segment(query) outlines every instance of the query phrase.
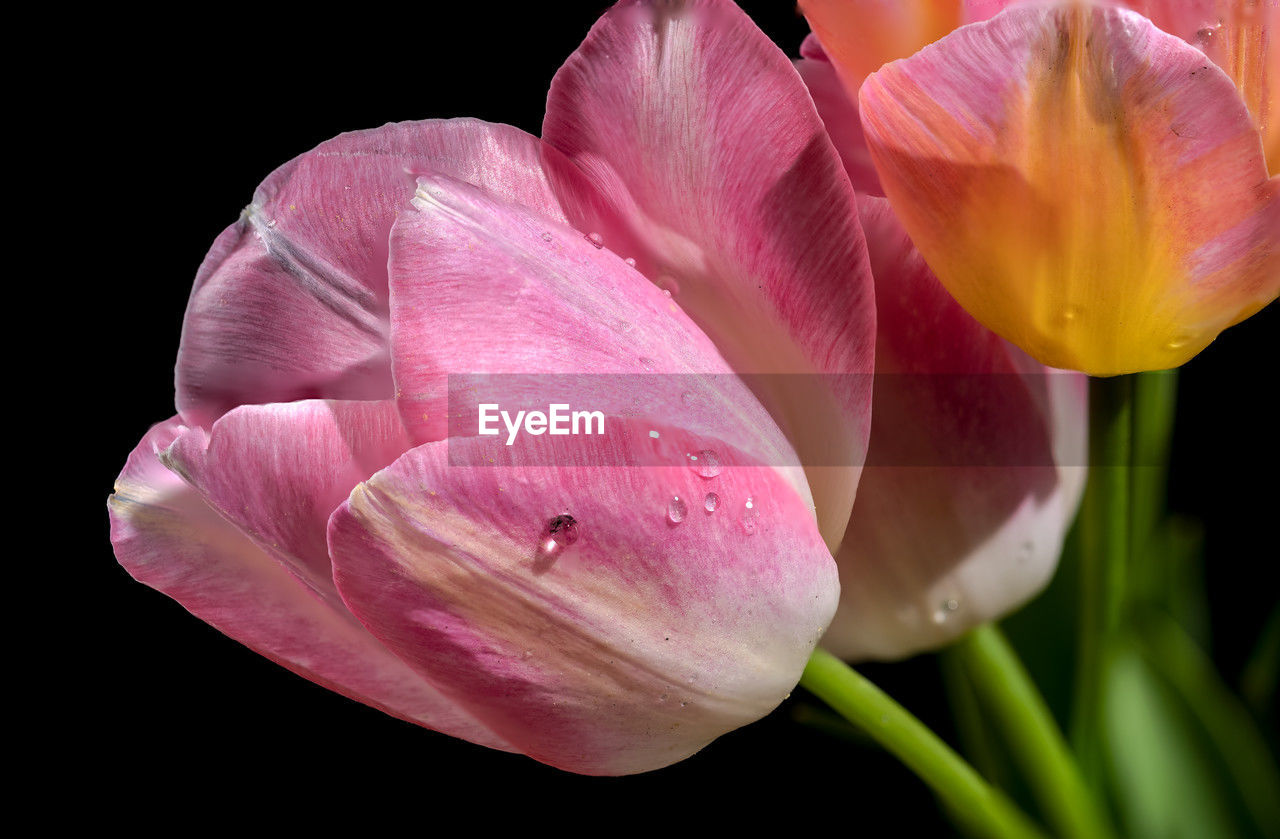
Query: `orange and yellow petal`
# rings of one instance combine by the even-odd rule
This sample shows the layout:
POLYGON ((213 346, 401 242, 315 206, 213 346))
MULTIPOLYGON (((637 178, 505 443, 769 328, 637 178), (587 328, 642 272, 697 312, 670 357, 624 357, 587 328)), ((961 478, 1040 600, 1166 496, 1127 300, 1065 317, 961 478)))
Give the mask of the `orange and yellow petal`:
POLYGON ((1015 7, 986 22, 965 27, 909 59, 890 64, 866 80, 859 97, 864 131, 883 186, 916 245, 952 296, 983 324, 1047 365, 1104 375, 1180 366, 1209 344, 1223 329, 1253 314, 1275 298, 1280 284, 1280 179, 1268 180, 1258 129, 1231 79, 1199 51, 1129 10, 1067 3, 1015 7))
POLYGON ((887 62, 906 57, 946 35, 964 21, 964 4, 959 0, 800 0, 799 6, 827 55, 836 66, 843 81, 850 91, 856 91, 864 79, 887 62))

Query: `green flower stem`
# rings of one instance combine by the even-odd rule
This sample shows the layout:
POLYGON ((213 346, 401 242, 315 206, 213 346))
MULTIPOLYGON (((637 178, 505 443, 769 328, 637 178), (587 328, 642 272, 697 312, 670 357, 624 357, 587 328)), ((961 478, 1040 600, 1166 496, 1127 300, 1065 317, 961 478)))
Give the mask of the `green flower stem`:
POLYGON ((1095 804, 1063 736, 1038 690, 1002 632, 994 625, 986 624, 969 633, 949 653, 960 660, 991 719, 999 720, 1012 755, 1025 773, 1027 781, 1050 823, 1061 835, 1070 839, 1107 839, 1115 834, 1095 804))
POLYGON ((1153 549, 1153 540, 1164 516, 1169 455, 1174 423, 1177 389, 1177 370, 1142 372, 1134 377, 1132 420, 1132 520, 1129 558, 1132 571, 1131 588, 1140 592, 1146 599, 1165 600, 1169 594, 1168 562, 1153 549))
POLYGON ((1071 730, 1073 746, 1095 791, 1100 789, 1103 769, 1099 717, 1101 702, 1101 676, 1105 653, 1120 617, 1130 546, 1130 501, 1133 376, 1090 379, 1090 475, 1081 514, 1080 610, 1078 624, 1077 666, 1071 730))
POLYGON ((980 775, 933 732, 880 689, 831 654, 819 648, 810 659, 799 683, 851 722, 860 727, 929 785, 958 820, 976 834, 994 839, 1029 839, 1043 836, 1040 830, 999 791, 991 787, 980 775))

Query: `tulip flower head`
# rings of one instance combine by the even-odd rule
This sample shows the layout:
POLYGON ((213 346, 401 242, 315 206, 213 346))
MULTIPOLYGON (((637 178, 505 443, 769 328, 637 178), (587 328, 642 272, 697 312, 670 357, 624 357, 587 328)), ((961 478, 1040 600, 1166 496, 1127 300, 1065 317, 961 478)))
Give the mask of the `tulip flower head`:
POLYGON ((1102 375, 1176 367, 1197 354, 1224 329, 1256 312, 1280 294, 1280 180, 1267 174, 1276 169, 1277 52, 1272 43, 1279 10, 1274 2, 1131 3, 1138 11, 1090 2, 1017 3, 987 19, 1007 3, 836 3, 806 0, 801 5, 850 95, 856 94, 866 149, 880 184, 913 241, 947 290, 978 321, 1047 365, 1102 375), (940 31, 963 20, 977 21, 939 37, 940 31), (885 26, 900 27, 895 38, 879 37, 885 26))
POLYGON ((585 774, 626 774, 664 766, 770 711, 789 693, 836 609, 839 587, 831 549, 842 541, 868 440, 875 327, 872 284, 854 193, 801 80, 786 57, 727 1, 683 4, 623 2, 606 14, 553 80, 542 140, 505 126, 464 119, 394 124, 339 136, 271 173, 237 222, 218 237, 196 276, 177 357, 177 415, 153 428, 130 455, 109 503, 116 556, 128 571, 222 631, 302 676, 393 715, 451 735, 585 774), (582 438, 542 435, 515 446, 450 421, 459 406, 449 376, 573 376, 595 383, 583 395, 611 429, 593 449, 608 465, 585 465, 582 438), (686 381, 705 376, 709 412, 690 409, 686 381))

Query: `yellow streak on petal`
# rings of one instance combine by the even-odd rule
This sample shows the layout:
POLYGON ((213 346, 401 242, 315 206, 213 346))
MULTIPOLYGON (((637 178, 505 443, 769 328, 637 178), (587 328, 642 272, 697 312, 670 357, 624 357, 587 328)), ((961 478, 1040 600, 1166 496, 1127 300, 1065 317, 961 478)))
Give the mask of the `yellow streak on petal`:
POLYGON ((924 256, 958 301, 988 327, 1047 365, 1105 375, 1180 366, 1208 345, 1220 330, 1257 310, 1261 304, 1245 299, 1255 289, 1239 282, 1240 260, 1193 272, 1196 249, 1247 219, 1256 199, 1249 194, 1224 195, 1203 186, 1256 135, 1238 137, 1193 160, 1176 162, 1178 135, 1177 91, 1161 90, 1145 66, 1125 80, 1117 76, 1115 56, 1084 3, 1066 11, 1064 25, 1046 30, 1025 85, 1014 86, 1004 110, 1009 121, 992 132, 956 129, 956 116, 922 97, 909 103, 942 151, 941 159, 908 161, 889 151, 888 169, 912 173, 906 179, 886 178, 885 187, 924 256), (1240 284, 1243 295, 1214 295, 1220 288, 1240 284), (903 191, 930 181, 944 186, 910 194, 903 191))

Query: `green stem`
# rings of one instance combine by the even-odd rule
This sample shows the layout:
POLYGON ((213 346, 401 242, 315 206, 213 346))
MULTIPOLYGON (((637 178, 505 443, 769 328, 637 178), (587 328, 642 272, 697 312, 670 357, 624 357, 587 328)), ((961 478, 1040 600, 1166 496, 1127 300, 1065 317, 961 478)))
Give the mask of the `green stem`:
POLYGON ((1170 576, 1166 559, 1153 549, 1153 542, 1164 516, 1169 455, 1174 423, 1177 389, 1177 370, 1142 372, 1134 377, 1132 419, 1132 524, 1129 556, 1132 572, 1131 588, 1140 592, 1145 599, 1163 602, 1169 597, 1170 576))
POLYGON ((1101 735, 1099 716, 1101 704, 1101 676, 1104 657, 1119 620, 1129 553, 1130 491, 1133 379, 1129 375, 1112 378, 1090 380, 1090 477, 1083 504, 1081 525, 1080 604, 1075 692, 1071 730, 1073 743, 1086 775, 1096 791, 1100 786, 1102 774, 1101 735))
POLYGON ((1006 741, 1015 759, 1026 773, 1027 781, 1053 827, 1067 839, 1106 839, 1114 833, 1096 806, 1071 753, 1049 709, 1010 644, 995 625, 986 624, 969 633, 953 648, 992 717, 999 720, 1006 734, 1006 741))
POLYGON ((952 813, 977 834, 995 839, 1042 837, 1040 830, 1000 792, 986 783, 977 772, 927 727, 877 687, 831 654, 819 648, 810 659, 799 683, 851 722, 860 727, 929 785, 952 813))

